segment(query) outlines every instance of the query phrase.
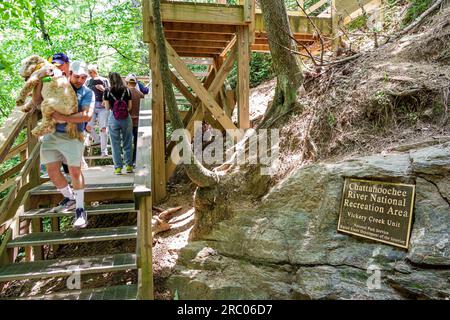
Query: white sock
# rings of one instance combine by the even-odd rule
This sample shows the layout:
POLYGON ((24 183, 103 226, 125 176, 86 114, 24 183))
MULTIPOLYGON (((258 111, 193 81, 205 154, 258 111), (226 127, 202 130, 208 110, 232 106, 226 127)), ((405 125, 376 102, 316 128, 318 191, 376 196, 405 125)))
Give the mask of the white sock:
POLYGON ((75 198, 76 204, 76 208, 84 208, 84 189, 80 189, 76 190, 74 188, 73 193, 75 198))
POLYGON ((68 198, 72 200, 74 199, 74 193, 69 185, 68 184, 65 188, 59 189, 57 190, 62 193, 62 195, 66 198, 68 198))
POLYGON ((101 131, 100 134, 101 151, 102 152, 106 152, 107 150, 107 133, 101 131))

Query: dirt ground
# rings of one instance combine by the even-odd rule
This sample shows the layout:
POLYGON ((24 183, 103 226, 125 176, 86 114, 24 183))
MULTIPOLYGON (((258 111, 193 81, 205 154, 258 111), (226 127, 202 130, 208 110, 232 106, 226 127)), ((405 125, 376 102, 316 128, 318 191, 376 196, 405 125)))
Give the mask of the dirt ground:
POLYGON ((182 206, 181 210, 175 213, 169 221, 171 229, 156 235, 153 250, 153 264, 155 295, 155 299, 164 300, 173 299, 173 294, 167 288, 165 284, 173 269, 176 263, 180 249, 187 245, 189 233, 193 226, 194 220, 193 195, 195 188, 192 184, 186 181, 183 181, 179 183, 171 185, 168 193, 169 195, 166 201, 157 207, 165 209, 182 206))

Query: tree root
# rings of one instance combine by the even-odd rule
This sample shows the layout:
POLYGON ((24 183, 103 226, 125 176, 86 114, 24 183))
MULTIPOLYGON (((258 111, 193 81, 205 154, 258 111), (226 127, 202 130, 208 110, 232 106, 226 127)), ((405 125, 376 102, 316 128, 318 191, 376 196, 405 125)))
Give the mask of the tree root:
POLYGON ((181 205, 178 207, 170 208, 165 210, 161 208, 157 207, 153 207, 154 210, 159 212, 155 215, 152 218, 152 229, 153 245, 156 243, 155 239, 155 235, 162 232, 167 231, 171 229, 171 225, 168 221, 172 218, 172 214, 182 209, 181 205))

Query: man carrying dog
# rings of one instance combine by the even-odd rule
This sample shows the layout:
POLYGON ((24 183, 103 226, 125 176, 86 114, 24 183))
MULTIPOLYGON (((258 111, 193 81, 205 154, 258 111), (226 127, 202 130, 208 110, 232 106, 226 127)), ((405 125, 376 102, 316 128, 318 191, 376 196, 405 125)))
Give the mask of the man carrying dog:
MULTIPOLYGON (((42 143, 40 152, 41 162, 46 165, 47 171, 50 179, 56 187, 62 194, 65 198, 52 210, 55 212, 66 212, 75 209, 76 212, 74 224, 74 228, 84 228, 87 224, 87 214, 84 208, 84 177, 81 170, 81 165, 84 148, 84 143, 77 139, 70 139, 65 131, 66 123, 76 123, 79 131, 84 132, 86 122, 89 122, 93 114, 95 102, 95 98, 93 92, 84 85, 86 81, 88 74, 86 66, 83 62, 75 61, 70 65, 69 78, 70 82, 77 95, 78 107, 79 112, 68 116, 55 112, 52 116, 54 120, 58 122, 56 126, 56 132, 44 136, 42 143), (69 172, 72 179, 73 190, 69 185, 60 170, 61 164, 64 159, 66 160, 69 168, 69 172)), ((33 101, 39 101, 40 90, 39 87, 33 95, 33 101)), ((46 76, 46 74, 40 74, 41 78, 46 76)))

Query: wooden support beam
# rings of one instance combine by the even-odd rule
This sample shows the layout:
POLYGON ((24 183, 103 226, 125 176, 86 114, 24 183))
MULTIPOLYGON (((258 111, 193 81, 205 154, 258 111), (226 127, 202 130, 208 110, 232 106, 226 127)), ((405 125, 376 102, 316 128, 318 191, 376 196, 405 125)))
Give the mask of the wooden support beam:
MULTIPOLYGON (((29 261, 34 261, 43 260, 44 258, 44 254, 43 247, 41 246, 33 246, 32 255, 29 259, 31 260, 29 261)), ((31 232, 34 233, 42 232, 43 230, 42 225, 42 221, 41 217, 36 219, 32 219, 31 224, 31 232)))
MULTIPOLYGON (((152 103, 151 107, 152 117, 152 155, 152 192, 153 202, 156 204, 160 203, 166 196, 166 186, 167 184, 165 172, 165 114, 163 90, 161 74, 159 70, 157 62, 158 60, 155 37, 155 32, 153 24, 149 24, 151 40, 149 44, 150 57, 152 80, 152 103)), ((151 4, 149 10, 151 16, 153 11, 151 4)), ((141 105, 147 103, 145 99, 141 101, 141 105)))
MULTIPOLYGON (((224 62, 217 72, 213 78, 213 74, 210 75, 212 79, 211 84, 208 88, 209 79, 208 78, 205 82, 206 87, 211 96, 216 97, 220 91, 222 87, 228 73, 232 69, 236 56, 236 49, 234 46, 230 51, 229 55, 224 62)), ((203 110, 198 104, 197 102, 191 104, 196 108, 194 113, 186 125, 186 129, 190 132, 191 136, 193 135, 193 125, 195 121, 198 121, 203 118, 203 110)), ((166 169, 168 179, 172 173, 174 169, 174 165, 172 163, 169 167, 172 169, 166 169)), ((175 143, 170 142, 167 151, 169 156, 175 144, 175 143)), ((214 119, 210 117, 205 119, 207 119, 210 124, 215 124, 215 127, 218 127, 214 119)), ((231 114, 227 115, 231 118, 231 114)), ((235 103, 233 101, 233 106, 235 103)))
POLYGON ((177 53, 189 53, 202 54, 206 54, 219 55, 222 51, 222 49, 218 48, 210 48, 196 47, 182 46, 184 47, 174 46, 173 47, 177 53))
MULTIPOLYGON (((252 44, 251 46, 251 50, 255 52, 266 52, 266 53, 270 52, 270 48, 269 44, 252 44)), ((300 52, 305 49, 302 46, 298 45, 296 49, 300 52)), ((312 41, 310 42, 304 42, 304 45, 307 46, 314 44, 314 42, 312 41)))
MULTIPOLYGON (((368 1, 366 0, 364 5, 356 10, 352 12, 353 11, 346 11, 346 13, 344 16, 343 21, 343 25, 346 25, 358 17, 364 14, 365 13, 370 13, 378 9, 381 10, 382 4, 381 0, 374 0, 368 1)), ((336 9, 338 10, 341 8, 339 7, 336 9)), ((339 11, 337 12, 342 16, 339 11)), ((342 7, 341 11, 344 9, 342 7)))
POLYGON ((231 41, 234 35, 233 34, 213 33, 183 32, 173 31, 169 31, 165 30, 165 36, 167 40, 184 40, 193 41, 191 40, 200 41, 209 41, 226 42, 231 41))
POLYGON ((180 74, 183 78, 194 91, 196 94, 205 105, 205 106, 221 124, 225 129, 237 129, 236 127, 229 117, 226 116, 224 112, 220 107, 213 96, 206 90, 202 84, 192 73, 187 67, 170 44, 166 41, 167 52, 169 61, 172 65, 180 74))
MULTIPOLYGON (((296 33, 292 35, 294 36, 294 38, 298 41, 313 41, 318 40, 318 37, 313 34, 308 34, 296 33)), ((256 32, 255 35, 255 44, 267 44, 268 42, 268 37, 266 32, 256 32)))
POLYGON ((203 3, 173 2, 161 2, 161 15, 163 21, 180 22, 188 22, 202 24, 214 23, 224 25, 241 25, 245 24, 243 17, 245 8, 240 6, 228 5, 222 5, 203 3))
POLYGON ((191 53, 187 52, 185 53, 184 52, 177 54, 181 57, 198 58, 213 58, 217 56, 216 54, 198 53, 191 53))
POLYGON ((197 99, 184 85, 172 71, 170 73, 172 83, 183 95, 191 104, 192 105, 194 105, 196 103, 196 99, 197 99))
MULTIPOLYGON (((298 15, 293 15, 289 14, 289 20, 292 33, 315 34, 315 29, 307 17, 298 15)), ((323 36, 331 35, 332 29, 330 18, 309 17, 314 23, 320 31, 323 36)), ((260 10, 256 10, 255 17, 255 32, 264 32, 265 30, 264 24, 261 12, 260 10)))
POLYGON ((237 56, 238 64, 238 81, 237 85, 238 95, 238 125, 240 129, 246 129, 250 127, 249 112, 249 81, 250 77, 249 70, 250 59, 249 36, 249 28, 246 26, 241 26, 238 28, 237 39, 237 48, 238 52, 237 56))
POLYGON ((150 30, 149 26, 151 22, 150 17, 150 0, 143 0, 142 3, 143 12, 142 16, 143 22, 143 41, 147 43, 149 43, 151 40, 150 34, 150 30))
POLYGON ((226 47, 228 43, 227 41, 214 41, 194 40, 195 39, 189 40, 168 39, 168 41, 172 46, 177 47, 190 47, 209 48, 222 49, 226 47))
POLYGON ((182 22, 163 22, 164 30, 166 31, 186 32, 191 33, 199 33, 203 34, 207 33, 218 34, 229 34, 233 35, 236 31, 236 26, 229 25, 209 24, 184 23, 182 22))
POLYGON ((220 68, 221 64, 230 50, 235 47, 235 44, 237 40, 237 38, 235 35, 233 38, 223 50, 220 55, 219 59, 220 60, 215 62, 218 63, 217 67, 220 68))
POLYGON ((211 85, 208 90, 213 97, 215 98, 221 89, 228 73, 233 67, 234 62, 236 59, 236 51, 237 49, 235 44, 230 50, 230 52, 228 56, 225 60, 221 67, 219 69, 216 75, 211 83, 211 85))
POLYGON ((341 23, 341 17, 338 15, 336 7, 336 0, 332 0, 331 5, 331 10, 332 30, 332 51, 336 53, 338 49, 340 41, 339 33, 340 33, 339 27, 341 23))
POLYGON ((213 59, 203 58, 184 58, 182 59, 185 64, 196 65, 211 65, 214 63, 213 59))
POLYGON ((254 41, 255 37, 255 26, 256 26, 255 22, 256 2, 255 0, 247 0, 248 2, 248 4, 246 4, 247 9, 250 16, 250 21, 248 21, 249 25, 249 31, 250 35, 249 42, 251 45, 254 41))

